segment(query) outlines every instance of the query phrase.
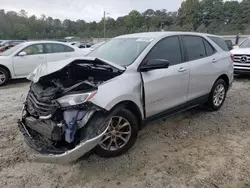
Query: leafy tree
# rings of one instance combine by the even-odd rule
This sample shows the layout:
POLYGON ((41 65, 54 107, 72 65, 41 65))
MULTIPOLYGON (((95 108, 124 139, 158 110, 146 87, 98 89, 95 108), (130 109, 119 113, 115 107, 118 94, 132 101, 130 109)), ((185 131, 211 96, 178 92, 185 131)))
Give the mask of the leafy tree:
POLYGON ((206 24, 201 24, 197 29, 196 31, 199 32, 203 33, 207 33, 207 29, 205 25, 206 24))
MULTIPOLYGON (((174 12, 168 11, 165 9, 157 10, 149 9, 142 12, 135 10, 131 11, 128 15, 122 16, 115 19, 108 17, 106 19, 106 37, 113 37, 124 34, 138 32, 159 31, 163 29, 166 31, 193 31, 218 34, 223 34, 250 33, 250 0, 244 0, 240 1, 234 0, 227 1, 221 0, 184 0, 178 11, 174 12)), ((21 10, 19 12, 0 10, 0 39, 50 39, 63 38, 67 36, 77 36, 85 39, 95 37, 103 37, 104 33, 104 20, 102 19, 98 22, 87 22, 83 20, 72 21, 68 19, 62 20, 42 14, 39 18, 34 15, 29 16, 28 12, 21 10)))

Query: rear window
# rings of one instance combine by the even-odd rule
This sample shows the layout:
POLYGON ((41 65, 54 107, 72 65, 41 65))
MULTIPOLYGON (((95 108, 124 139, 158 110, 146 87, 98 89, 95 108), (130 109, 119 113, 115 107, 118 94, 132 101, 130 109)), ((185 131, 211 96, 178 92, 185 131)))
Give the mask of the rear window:
POLYGON ((208 38, 209 38, 214 42, 222 49, 225 51, 229 51, 228 47, 225 41, 221 38, 220 37, 208 36, 208 38))

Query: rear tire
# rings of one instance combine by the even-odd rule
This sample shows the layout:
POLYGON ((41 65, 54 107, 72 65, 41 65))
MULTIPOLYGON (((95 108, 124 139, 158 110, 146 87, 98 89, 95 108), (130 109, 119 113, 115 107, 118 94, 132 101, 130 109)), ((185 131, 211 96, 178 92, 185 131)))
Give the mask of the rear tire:
POLYGON ((218 111, 222 106, 223 105, 226 98, 228 88, 227 85, 223 79, 220 79, 216 81, 209 95, 209 98, 207 104, 208 109, 212 111, 218 111))
POLYGON ((134 114, 130 112, 130 111, 126 109, 122 109, 113 116, 110 120, 109 125, 109 129, 105 135, 104 136, 100 144, 94 149, 96 154, 102 157, 116 157, 121 155, 127 152, 134 144, 137 139, 139 129, 138 128, 138 122, 134 114))
POLYGON ((8 81, 10 76, 9 75, 8 71, 5 69, 0 67, 0 86, 1 86, 5 85, 8 81))

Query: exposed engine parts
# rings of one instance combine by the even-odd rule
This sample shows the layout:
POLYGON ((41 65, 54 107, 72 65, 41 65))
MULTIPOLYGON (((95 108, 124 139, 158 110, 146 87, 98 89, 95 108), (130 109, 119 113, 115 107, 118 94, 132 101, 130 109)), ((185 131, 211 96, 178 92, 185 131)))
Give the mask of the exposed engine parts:
POLYGON ((89 61, 77 60, 55 72, 41 77, 37 82, 32 82, 31 86, 24 105, 23 119, 19 123, 19 127, 23 134, 27 136, 28 143, 36 150, 45 153, 62 153, 77 146, 78 145, 83 142, 88 142, 89 139, 92 139, 103 133, 107 127, 106 119, 109 113, 88 101, 92 96, 96 94, 99 85, 119 75, 123 72, 99 61, 89 61))

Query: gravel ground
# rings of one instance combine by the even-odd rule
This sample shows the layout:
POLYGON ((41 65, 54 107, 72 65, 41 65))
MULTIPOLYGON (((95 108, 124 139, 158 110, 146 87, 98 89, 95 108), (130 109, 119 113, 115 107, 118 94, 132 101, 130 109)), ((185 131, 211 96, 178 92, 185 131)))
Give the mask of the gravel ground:
POLYGON ((147 126, 141 131, 137 142, 133 148, 127 154, 117 158, 109 159, 103 159, 94 155, 81 159, 74 163, 66 165, 43 164, 30 162, 28 158, 30 151, 23 141, 22 137, 18 131, 16 121, 20 116, 21 106, 30 83, 24 81, 15 81, 8 85, 1 88, 0 109, 0 123, 1 127, 0 132, 0 187, 32 187, 51 188, 69 187, 74 188, 87 187, 103 188, 122 187, 134 187, 138 188, 151 187, 157 188, 163 187, 182 188, 186 187, 203 188, 250 188, 250 129, 249 125, 250 119, 249 113, 250 97, 250 78, 246 77, 236 79, 233 87, 228 94, 227 99, 223 107, 220 111, 211 113, 197 108, 147 126))

